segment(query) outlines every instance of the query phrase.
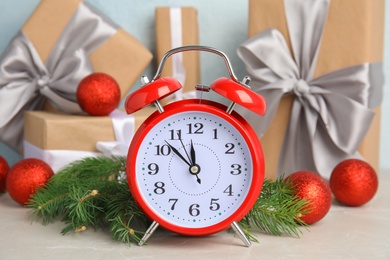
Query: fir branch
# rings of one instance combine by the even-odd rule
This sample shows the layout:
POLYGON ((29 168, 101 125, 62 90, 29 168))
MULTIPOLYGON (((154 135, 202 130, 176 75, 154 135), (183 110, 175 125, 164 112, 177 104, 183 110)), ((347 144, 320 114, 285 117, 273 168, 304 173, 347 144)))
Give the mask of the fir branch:
POLYGON ((305 200, 299 200, 294 194, 293 185, 289 182, 284 181, 283 178, 278 178, 274 183, 269 180, 265 180, 263 186, 260 196, 253 207, 240 223, 242 228, 248 230, 246 234, 256 241, 250 231, 251 227, 256 227, 259 231, 279 236, 285 234, 291 236, 299 236, 302 232, 298 227, 303 227, 307 229, 309 227, 298 217, 307 212, 304 209, 310 204, 305 200))
POLYGON ((115 196, 108 198, 109 202, 107 204, 106 220, 109 222, 110 230, 113 236, 113 239, 128 244, 132 241, 139 242, 144 232, 138 231, 137 228, 141 228, 145 231, 147 224, 148 226, 148 221, 144 214, 140 210, 129 192, 128 185, 125 180, 119 183, 116 187, 115 196))
POLYGON ((68 199, 69 193, 68 187, 56 184, 55 177, 57 176, 53 176, 45 186, 41 188, 36 190, 35 194, 32 197, 26 205, 34 209, 32 211, 36 219, 41 219, 44 226, 51 222, 59 216, 65 213, 65 207, 68 203, 68 199))
POLYGON ((120 242, 129 244, 134 241, 136 243, 138 243, 141 239, 144 233, 145 232, 138 231, 132 228, 131 229, 131 225, 132 219, 127 220, 127 221, 119 216, 114 217, 116 218, 110 219, 110 232, 112 233, 113 239, 120 242))
POLYGON ((72 229, 77 232, 82 231, 81 229, 85 229, 90 226, 95 226, 99 220, 104 214, 104 207, 98 197, 98 193, 96 189, 92 190, 87 190, 82 187, 77 187, 73 185, 71 188, 71 191, 69 195, 69 201, 67 207, 67 213, 64 217, 64 221, 69 223, 69 225, 61 231, 64 235, 72 229))
MULTIPOLYGON (((42 220, 42 224, 47 224, 60 216, 67 225, 62 231, 63 235, 70 231, 81 232, 91 227, 95 228, 99 227, 104 228, 109 227, 114 240, 126 243, 138 242, 141 237, 149 222, 145 216, 137 206, 129 191, 126 179, 121 178, 125 170, 125 157, 104 158, 99 156, 98 158, 88 158, 72 163, 53 176, 45 186, 36 191, 28 205, 33 208, 32 213, 35 217, 42 220)), ((260 197, 251 210, 239 224, 250 239, 256 241, 255 235, 251 232, 253 227, 257 228, 259 231, 278 235, 286 234, 291 236, 295 235, 299 237, 300 231, 299 226, 308 227, 298 217, 306 213, 303 209, 309 205, 305 200, 300 200, 295 196, 292 184, 280 178, 274 182, 265 179, 260 197)))
POLYGON ((35 219, 41 219, 44 226, 60 216, 64 218, 61 220, 69 224, 61 233, 66 233, 72 230, 79 230, 81 226, 95 225, 100 224, 104 209, 102 198, 104 194, 112 194, 111 189, 116 185, 118 176, 124 171, 125 161, 125 157, 115 157, 111 158, 99 157, 93 157, 74 162, 63 169, 51 178, 45 186, 37 190, 30 200, 28 206, 33 208, 32 214, 35 219), (90 192, 94 190, 99 190, 99 196, 91 196, 90 192))
POLYGON ((94 228, 99 227, 104 228, 108 225, 112 234, 114 239, 122 242, 129 243, 132 241, 138 242, 143 234, 137 228, 145 228, 147 224, 147 220, 134 201, 129 191, 127 181, 121 178, 125 169, 125 157, 119 157, 110 158, 100 157, 96 158, 88 158, 72 163, 53 176, 43 188, 38 189, 29 202, 29 206, 33 208, 32 214, 37 218, 42 219, 42 223, 46 224, 60 216, 67 225, 60 233, 65 234, 71 231, 80 232, 87 230, 89 226, 94 228))
POLYGON ((101 181, 114 180, 124 171, 125 163, 126 158, 122 157, 114 157, 110 158, 102 157, 88 157, 81 160, 73 163, 64 168, 56 174, 56 182, 60 182, 64 184, 69 183, 73 183, 74 180, 77 179, 82 182, 97 181, 101 181))

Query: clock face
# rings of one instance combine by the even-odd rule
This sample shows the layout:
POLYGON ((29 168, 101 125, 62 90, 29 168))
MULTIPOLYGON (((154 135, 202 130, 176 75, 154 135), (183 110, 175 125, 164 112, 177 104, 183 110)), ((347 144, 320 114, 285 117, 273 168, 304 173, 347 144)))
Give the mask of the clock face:
POLYGON ((221 230, 211 230, 207 228, 213 226, 219 229, 224 229, 238 219, 233 219, 246 200, 253 186, 253 176, 254 167, 252 155, 253 150, 243 127, 229 116, 222 116, 217 113, 209 111, 188 110, 169 115, 145 128, 140 135, 137 144, 128 151, 133 153, 130 165, 133 170, 132 181, 136 183, 131 188, 142 208, 147 211, 149 215, 163 226, 173 231, 198 229, 201 233, 216 232, 221 230))

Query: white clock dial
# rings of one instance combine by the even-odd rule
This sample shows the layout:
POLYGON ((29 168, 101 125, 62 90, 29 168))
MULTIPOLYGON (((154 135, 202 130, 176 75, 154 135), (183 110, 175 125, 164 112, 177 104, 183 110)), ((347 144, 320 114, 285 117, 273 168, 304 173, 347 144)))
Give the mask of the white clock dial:
POLYGON ((196 111, 188 111, 174 114, 158 122, 144 137, 137 153, 135 166, 137 185, 144 202, 155 214, 169 223, 180 227, 199 228, 215 225, 228 218, 241 206, 247 195, 252 182, 252 162, 251 153, 243 135, 232 123, 212 113, 196 111))

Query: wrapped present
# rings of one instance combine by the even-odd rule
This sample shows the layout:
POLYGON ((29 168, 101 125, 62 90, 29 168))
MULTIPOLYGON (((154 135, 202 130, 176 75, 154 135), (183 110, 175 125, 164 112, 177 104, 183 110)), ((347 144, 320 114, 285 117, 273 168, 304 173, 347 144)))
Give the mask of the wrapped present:
POLYGON ((17 150, 21 151, 23 135, 23 111, 42 109, 46 100, 62 111, 69 113, 81 113, 81 109, 77 103, 75 95, 79 81, 94 71, 107 73, 116 79, 121 89, 122 98, 126 95, 128 91, 152 59, 152 55, 142 44, 87 3, 80 0, 54 1, 47 0, 42 0, 20 31, 11 42, 0 60, 0 102, 1 106, 0 117, 0 140, 17 150))
POLYGON ((251 85, 254 90, 266 97, 268 110, 265 118, 259 119, 247 114, 246 116, 261 137, 267 169, 266 177, 274 179, 277 174, 287 175, 299 170, 307 170, 317 172, 327 179, 337 163, 348 158, 363 158, 378 170, 379 152, 380 106, 383 88, 383 76, 382 65, 384 37, 384 0, 349 0, 341 1, 319 0, 312 1, 290 0, 250 0, 249 9, 249 39, 239 47, 238 52, 252 79, 251 85))
MULTIPOLYGON (((160 61, 165 53, 170 50, 177 47, 189 45, 197 45, 199 41, 197 10, 192 7, 157 7, 155 11, 156 19, 156 33, 157 55, 157 60, 160 61)), ((179 81, 182 85, 183 89, 177 92, 172 96, 165 99, 163 103, 184 98, 195 97, 195 86, 200 83, 200 65, 199 52, 190 52, 178 53, 173 55, 167 60, 163 70, 161 76, 168 76, 173 77, 179 81)))
POLYGON ((131 115, 126 115, 122 110, 116 110, 108 116, 95 117, 79 115, 70 115, 62 112, 42 111, 30 111, 25 113, 24 144, 24 158, 38 158, 46 162, 52 167, 55 172, 71 162, 87 157, 104 156, 126 156, 130 142, 136 130, 156 109, 152 108, 146 108, 131 115))

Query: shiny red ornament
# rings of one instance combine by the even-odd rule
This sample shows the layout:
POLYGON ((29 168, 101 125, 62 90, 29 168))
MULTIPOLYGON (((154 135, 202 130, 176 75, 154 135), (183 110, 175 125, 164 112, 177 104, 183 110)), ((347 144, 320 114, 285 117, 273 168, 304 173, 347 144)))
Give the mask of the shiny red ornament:
POLYGON ((4 158, 0 156, 0 192, 4 192, 5 191, 5 187, 6 177, 9 171, 9 166, 7 162, 4 158))
POLYGON ((12 199, 19 203, 23 205, 27 203, 31 196, 35 193, 36 189, 44 185, 54 174, 53 170, 51 168, 48 164, 41 160, 33 158, 28 158, 30 159, 25 159, 18 162, 11 168, 7 175, 6 182, 6 188, 8 192, 12 199))
POLYGON ((121 95, 119 86, 115 79, 109 75, 102 73, 93 73, 83 79, 79 84, 76 95, 78 103, 83 110, 89 114, 95 116, 105 116, 112 112, 113 110, 117 108, 120 102, 121 95))
POLYGON ((330 188, 327 182, 319 175, 312 172, 306 171, 300 171, 294 173, 287 177, 285 181, 291 181, 295 189, 295 195, 300 199, 307 199, 311 204, 305 209, 308 213, 301 216, 300 219, 307 224, 312 224, 322 219, 328 212, 331 206, 332 202, 332 196, 330 188))
POLYGON ((334 169, 330 178, 330 187, 336 199, 343 204, 350 206, 360 206, 371 200, 374 196, 378 188, 378 178, 374 169, 366 162, 358 159, 349 159, 339 163, 334 169))

